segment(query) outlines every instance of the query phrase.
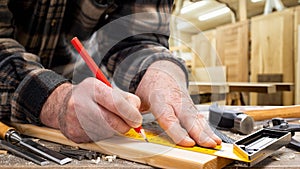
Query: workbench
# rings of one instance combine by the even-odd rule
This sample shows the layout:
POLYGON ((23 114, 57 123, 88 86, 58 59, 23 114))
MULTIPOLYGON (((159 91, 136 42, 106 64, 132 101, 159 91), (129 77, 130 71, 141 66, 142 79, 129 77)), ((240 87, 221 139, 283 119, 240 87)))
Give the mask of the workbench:
MULTIPOLYGON (((117 159, 111 162, 104 160, 100 157, 101 160, 96 162, 95 163, 96 159, 92 160, 87 159, 80 161, 73 159, 72 162, 65 165, 59 165, 52 162, 48 165, 44 166, 40 166, 33 163, 12 155, 8 154, 4 155, 5 154, 0 154, 0 168, 6 169, 17 168, 63 168, 106 168, 153 168, 151 166, 117 158, 117 159)), ((283 147, 272 155, 256 165, 251 168, 268 168, 272 169, 277 168, 286 168, 284 169, 293 168, 299 168, 300 153, 295 151, 288 148, 283 147)), ((59 149, 62 145, 55 143, 42 140, 39 140, 39 144, 40 143, 50 148, 55 150, 59 149)), ((228 131, 222 131, 227 135, 235 139, 244 137, 240 135, 232 133, 228 131)), ((153 117, 150 115, 144 115, 144 123, 148 124, 153 121, 153 117)), ((209 106, 200 106, 199 110, 205 114, 205 110, 207 110, 209 106)), ((230 163, 229 165, 224 168, 228 169, 239 168, 230 163)), ((300 133, 295 133, 297 134, 293 137, 300 141, 300 133)))

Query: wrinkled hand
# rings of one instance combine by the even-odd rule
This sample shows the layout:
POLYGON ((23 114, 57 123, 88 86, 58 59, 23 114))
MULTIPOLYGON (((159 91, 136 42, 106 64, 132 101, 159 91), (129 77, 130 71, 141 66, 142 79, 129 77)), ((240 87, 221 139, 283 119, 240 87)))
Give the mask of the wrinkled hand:
POLYGON ((142 102, 141 107, 142 111, 150 110, 154 115, 160 125, 172 139, 176 144, 184 146, 192 146, 196 144, 206 147, 214 147, 219 144, 221 144, 221 139, 216 136, 209 127, 205 118, 198 112, 189 95, 186 85, 185 77, 183 71, 178 66, 171 62, 167 61, 157 61, 150 66, 147 70, 137 89, 136 94, 140 97, 142 102))
POLYGON ((142 122, 142 117, 139 111, 140 103, 140 99, 134 95, 117 89, 113 89, 105 85, 105 84, 94 78, 88 78, 77 85, 65 84, 58 87, 50 96, 44 105, 40 116, 42 123, 50 127, 59 128, 66 137, 77 143, 96 141, 110 137, 116 133, 126 133, 131 128, 140 126, 142 122), (56 115, 53 115, 54 111, 49 110, 51 105, 58 109, 56 115), (66 87, 70 91, 65 95, 66 87), (64 97, 60 96, 64 93, 64 97))

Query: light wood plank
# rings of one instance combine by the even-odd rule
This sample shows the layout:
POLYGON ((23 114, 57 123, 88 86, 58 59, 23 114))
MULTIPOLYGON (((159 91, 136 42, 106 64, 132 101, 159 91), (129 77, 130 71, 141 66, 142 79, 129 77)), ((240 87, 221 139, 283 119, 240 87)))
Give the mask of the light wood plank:
POLYGON ((203 67, 209 67, 218 66, 217 53, 215 48, 216 46, 216 32, 215 30, 212 30, 208 31, 202 32, 196 35, 192 36, 192 55, 193 53, 192 60, 192 74, 198 81, 196 73, 196 68, 203 67))
MULTIPOLYGON (((251 71, 250 82, 257 82, 257 74, 283 74, 283 82, 294 82, 294 76, 293 43, 293 9, 288 9, 280 12, 275 12, 271 14, 262 16, 253 17, 251 20, 251 39, 252 43, 251 52, 251 71)), ((283 105, 289 105, 293 104, 293 92, 284 92, 283 95, 283 105)), ((250 105, 257 105, 257 94, 250 94, 250 105)))
POLYGON ((190 82, 189 85, 189 90, 190 94, 194 94, 209 93, 227 93, 229 92, 229 88, 227 84, 225 83, 220 83, 202 82, 190 82))
POLYGON ((239 0, 238 4, 239 3, 238 9, 239 15, 239 20, 242 21, 247 20, 247 0, 239 0))
POLYGON ((57 130, 52 129, 43 127, 39 127, 28 124, 13 124, 13 126, 19 130, 22 134, 58 143, 66 145, 75 146, 85 149, 91 150, 107 154, 117 155, 118 157, 132 161, 138 162, 149 165, 162 168, 195 168, 199 169, 222 168, 232 162, 232 160, 227 159, 205 154, 194 152, 166 146, 135 140, 121 136, 117 136, 94 143, 89 143, 77 144, 67 139, 62 133, 57 130))
POLYGON ((249 23, 248 20, 228 25, 218 27, 216 30, 216 48, 221 61, 224 66, 226 66, 226 78, 228 82, 248 82, 248 78, 249 70, 248 66, 249 62, 248 54, 249 38, 249 33, 248 28, 249 23))
POLYGON ((294 47, 295 51, 294 55, 295 67, 295 104, 300 104, 300 7, 296 7, 295 10, 295 14, 294 12, 295 17, 294 28, 294 39, 295 37, 294 43, 294 47))

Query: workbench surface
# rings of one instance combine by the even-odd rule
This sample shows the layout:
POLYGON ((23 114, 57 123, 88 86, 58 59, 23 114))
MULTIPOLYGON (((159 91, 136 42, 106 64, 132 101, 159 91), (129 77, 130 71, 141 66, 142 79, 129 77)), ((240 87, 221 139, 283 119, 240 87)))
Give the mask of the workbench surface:
MULTIPOLYGON (((69 168, 75 169, 79 169, 85 168, 89 169, 102 168, 112 168, 116 169, 120 168, 124 168, 141 169, 139 168, 150 169, 154 167, 146 165, 117 158, 117 159, 111 162, 106 161, 102 159, 97 163, 95 163, 95 160, 89 160, 87 159, 79 161, 74 159, 72 162, 65 165, 59 165, 51 161, 50 164, 45 166, 40 166, 36 164, 10 154, 0 154, 0 169, 8 169, 15 168, 13 169, 36 168, 52 168, 71 169, 69 168)), ((274 155, 267 158, 253 167, 252 168, 283 169, 282 168, 286 169, 290 169, 300 168, 300 153, 284 147, 283 148, 274 153, 274 155)), ((42 144, 50 148, 61 146, 55 143, 44 141, 38 141, 42 144)), ((232 164, 224 168, 229 169, 239 168, 232 164)), ((295 136, 300 138, 300 135, 295 136)))
MULTIPOLYGON (((15 156, 10 154, 0 154, 0 169, 23 168, 70 168, 74 169, 79 168, 135 168, 144 168, 149 169, 153 167, 147 165, 129 161, 117 158, 117 159, 111 162, 105 160, 99 155, 101 160, 96 163, 97 159, 93 160, 89 160, 87 159, 79 161, 74 159, 72 162, 65 165, 59 165, 53 162, 45 166, 41 166, 15 156)), ((296 168, 300 168, 300 152, 295 151, 288 148, 283 147, 276 152, 271 156, 257 164, 251 168, 257 168, 280 169, 284 168, 287 169, 291 168, 295 169, 296 168)), ((62 145, 42 140, 37 141, 51 149, 57 150, 62 145)), ((235 139, 241 137, 240 135, 229 132, 224 132, 229 136, 235 139)), ((233 165, 235 164, 231 164, 224 168, 228 169, 239 168, 233 165)), ((300 140, 300 133, 296 133, 294 137, 296 140, 300 140)), ((154 119, 148 118, 149 122, 154 119)), ((146 115, 146 122, 148 117, 146 115)))

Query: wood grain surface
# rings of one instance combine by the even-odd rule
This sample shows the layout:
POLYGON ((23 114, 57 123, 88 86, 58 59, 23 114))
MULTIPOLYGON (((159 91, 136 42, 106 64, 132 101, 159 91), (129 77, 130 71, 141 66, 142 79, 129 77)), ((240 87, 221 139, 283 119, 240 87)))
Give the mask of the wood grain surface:
POLYGON ((26 135, 66 145, 74 146, 107 154, 112 154, 116 155, 120 158, 142 163, 157 167, 164 168, 203 168, 207 169, 214 168, 222 168, 232 162, 232 160, 227 159, 205 154, 180 149, 141 141, 135 140, 121 136, 117 136, 97 142, 91 143, 77 144, 67 139, 62 133, 57 130, 52 129, 43 127, 40 127, 28 124, 14 124, 12 125, 23 134, 26 135))

